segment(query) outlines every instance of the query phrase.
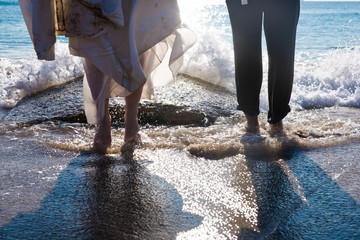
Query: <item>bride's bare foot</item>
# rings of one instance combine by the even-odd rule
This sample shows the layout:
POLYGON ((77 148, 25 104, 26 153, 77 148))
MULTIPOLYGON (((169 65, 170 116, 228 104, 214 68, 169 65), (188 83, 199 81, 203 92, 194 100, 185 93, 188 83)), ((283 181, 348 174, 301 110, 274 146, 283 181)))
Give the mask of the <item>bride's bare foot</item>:
POLYGON ((140 133, 139 135, 138 132, 135 136, 130 139, 126 139, 120 149, 121 154, 127 159, 132 159, 133 157, 134 152, 136 148, 140 146, 142 144, 141 139, 140 133))
POLYGON ((139 125, 138 124, 138 120, 137 118, 133 119, 130 119, 125 116, 125 130, 124 141, 127 142, 135 138, 138 133, 140 129, 139 125))
POLYGON ((124 143, 120 150, 123 155, 127 158, 132 158, 134 151, 137 146, 141 145, 141 138, 139 134, 140 128, 138 124, 138 106, 141 96, 142 90, 142 86, 136 90, 131 94, 125 98, 126 105, 125 112, 125 130, 124 143))
POLYGON ((105 154, 107 150, 111 145, 112 140, 111 135, 111 119, 109 114, 107 114, 104 119, 102 123, 98 126, 96 127, 96 131, 93 144, 93 151, 101 154, 105 154))
POLYGON ((133 156, 135 149, 141 145, 142 144, 141 137, 139 133, 140 128, 138 124, 137 123, 131 126, 133 128, 130 128, 129 124, 129 122, 125 128, 125 131, 124 142, 120 150, 121 154, 126 158, 131 159, 133 156))
POLYGON ((141 138, 139 132, 140 128, 137 122, 135 123, 137 124, 132 124, 131 126, 128 122, 127 126, 125 126, 125 132, 124 141, 125 143, 134 142, 141 142, 141 138))

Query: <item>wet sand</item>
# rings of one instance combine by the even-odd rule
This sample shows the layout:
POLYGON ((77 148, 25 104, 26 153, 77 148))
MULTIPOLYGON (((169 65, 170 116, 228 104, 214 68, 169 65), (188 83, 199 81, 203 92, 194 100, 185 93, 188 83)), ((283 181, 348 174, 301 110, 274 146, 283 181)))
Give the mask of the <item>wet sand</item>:
POLYGON ((158 90, 158 102, 145 101, 141 104, 142 128, 144 147, 135 150, 133 159, 127 159, 119 153, 123 135, 121 99, 114 101, 112 107, 114 144, 108 155, 102 156, 86 152, 90 148, 94 129, 86 124, 82 110, 81 82, 77 81, 27 99, 4 115, 0 129, 0 198, 0 239, 265 239, 356 239, 360 237, 360 187, 359 183, 360 123, 358 109, 336 108, 294 111, 288 117, 285 123, 285 135, 274 138, 269 135, 265 112, 261 114, 261 134, 245 134, 244 129, 244 116, 235 110, 234 95, 222 89, 181 76, 175 84, 158 90))

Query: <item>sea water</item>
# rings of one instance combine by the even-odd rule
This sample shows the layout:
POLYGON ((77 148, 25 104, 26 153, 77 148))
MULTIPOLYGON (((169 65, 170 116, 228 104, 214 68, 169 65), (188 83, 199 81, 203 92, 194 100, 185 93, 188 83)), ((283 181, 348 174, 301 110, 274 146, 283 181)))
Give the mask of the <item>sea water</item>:
MULTIPOLYGON (((294 84, 291 104, 293 109, 299 109, 320 108, 334 106, 360 107, 360 2, 301 2, 301 12, 298 26, 294 84)), ((10 108, 16 105, 23 97, 28 96, 52 86, 69 81, 83 74, 81 59, 69 55, 67 47, 66 38, 59 38, 56 47, 56 60, 49 62, 37 60, 19 7, 16 0, 0 0, 0 107, 10 108)), ((233 92, 235 88, 234 79, 234 65, 231 29, 225 0, 198 1, 183 0, 179 2, 183 21, 197 34, 197 43, 186 55, 186 61, 181 72, 186 74, 227 88, 233 92)), ((264 38, 263 44, 264 72, 264 78, 261 96, 261 107, 265 112, 267 108, 267 55, 264 38)))
MULTIPOLYGON (((314 159, 302 156, 278 161, 270 165, 266 162, 259 162, 259 168, 246 164, 258 153, 261 160, 279 160, 277 153, 284 147, 296 153, 301 146, 319 147, 352 142, 359 143, 360 122, 358 118, 360 99, 360 2, 301 2, 301 14, 298 27, 294 87, 291 102, 292 111, 286 118, 285 129, 291 141, 278 140, 269 136, 266 131, 267 87, 267 55, 264 41, 264 78, 261 96, 260 135, 250 136, 244 133, 244 116, 237 112, 230 117, 219 118, 215 124, 206 127, 188 126, 141 126, 141 131, 145 134, 143 147, 137 150, 135 158, 142 167, 134 175, 135 182, 147 182, 131 188, 130 200, 134 199, 133 189, 138 189, 144 202, 153 202, 148 196, 165 188, 148 193, 148 189, 155 189, 160 185, 153 182, 163 178, 172 186, 172 192, 179 192, 184 202, 182 210, 204 216, 201 225, 191 231, 180 233, 176 239, 236 239, 241 228, 246 227, 263 232, 261 221, 261 206, 276 211, 269 222, 270 228, 278 222, 273 217, 289 216, 276 207, 284 204, 283 198, 292 197, 286 190, 288 185, 273 175, 281 167, 299 197, 295 199, 295 207, 299 210, 298 200, 307 203, 308 196, 313 206, 339 206, 348 213, 356 207, 353 201, 349 201, 350 207, 334 196, 344 197, 343 189, 355 189, 352 181, 347 188, 337 182, 330 185, 325 185, 327 176, 317 164, 322 162, 328 172, 340 173, 328 175, 334 179, 349 179, 349 168, 356 168, 358 147, 354 144, 328 150, 317 148, 314 159), (320 185, 330 186, 331 194, 320 194, 326 198, 313 199, 315 189, 322 189, 320 185), (257 186, 265 190, 265 195, 255 198, 257 186), (280 186, 278 191, 269 191, 273 186, 280 186), (344 106, 346 110, 341 112, 336 106, 344 106), (274 202, 273 195, 282 200, 274 202)), ((56 45, 56 60, 49 62, 37 60, 16 0, 0 0, 0 108, 7 109, 0 112, 0 195, 0 226, 9 222, 14 231, 26 235, 26 230, 15 227, 17 217, 25 216, 29 210, 34 218, 45 211, 52 221, 40 231, 54 231, 54 226, 69 225, 69 215, 85 221, 72 221, 70 225, 85 224, 83 234, 92 233, 94 221, 88 225, 82 211, 93 193, 102 197, 93 199, 108 200, 107 195, 114 196, 105 205, 111 212, 102 223, 94 203, 90 208, 95 210, 96 222, 104 226, 118 226, 117 219, 111 218, 123 195, 122 184, 127 183, 132 175, 123 175, 131 165, 123 163, 118 155, 124 134, 122 128, 112 128, 113 143, 110 162, 95 155, 83 158, 78 151, 89 149, 93 141, 94 129, 85 124, 51 121, 15 125, 1 120, 9 109, 15 110, 23 105, 16 106, 23 98, 56 85, 71 81, 83 73, 80 59, 69 55, 66 40, 60 37, 56 45), (92 188, 92 182, 96 183, 104 192, 92 188), (106 187, 114 185, 114 192, 106 187), (109 180, 102 182, 102 175, 109 180), (63 218, 67 222, 61 225, 63 218)), ((235 93, 231 30, 225 0, 179 0, 183 20, 197 35, 197 43, 186 55, 182 73, 226 88, 235 93)), ((53 99, 63 106, 65 96, 53 99)), ((224 93, 224 98, 235 100, 235 96, 224 93)), ((145 213, 137 212, 135 219, 143 217, 145 213)), ((61 234, 68 235, 74 232, 63 231, 60 227, 61 234)), ((167 208, 159 199, 155 203, 167 208)), ((39 102, 46 107, 50 108, 48 102, 39 102)), ((32 226, 28 221, 22 221, 27 227, 32 226)), ((27 109, 29 118, 33 109, 27 109)), ((317 230, 322 230, 317 224, 313 224, 317 230)), ((174 83, 168 91, 174 91, 174 83)), ((159 208, 149 208, 155 212, 159 208)), ((209 101, 215 96, 208 96, 209 101)))

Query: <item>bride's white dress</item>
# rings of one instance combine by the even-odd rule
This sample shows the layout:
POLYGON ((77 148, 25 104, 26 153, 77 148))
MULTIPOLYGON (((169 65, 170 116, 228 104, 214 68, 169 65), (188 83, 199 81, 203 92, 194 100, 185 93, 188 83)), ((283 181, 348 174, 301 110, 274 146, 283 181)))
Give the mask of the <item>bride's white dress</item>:
POLYGON ((196 41, 196 35, 185 26, 182 26, 177 0, 49 0, 45 1, 39 0, 19 0, 22 12, 39 59, 54 60, 54 46, 56 39, 55 34, 62 34, 69 37, 69 50, 72 55, 83 57, 85 70, 84 83, 84 107, 88 122, 92 124, 99 124, 104 116, 104 102, 106 98, 117 96, 126 96, 140 87, 144 85, 143 97, 150 98, 153 92, 152 87, 156 85, 164 85, 169 83, 173 80, 183 64, 182 59, 183 55, 196 41))

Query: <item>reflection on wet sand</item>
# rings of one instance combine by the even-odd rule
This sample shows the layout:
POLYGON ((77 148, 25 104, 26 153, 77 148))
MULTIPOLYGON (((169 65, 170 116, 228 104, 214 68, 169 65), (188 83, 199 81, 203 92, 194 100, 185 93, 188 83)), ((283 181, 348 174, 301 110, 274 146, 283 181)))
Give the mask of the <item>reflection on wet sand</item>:
POLYGON ((0 125, 0 163, 2 167, 0 171, 0 239, 6 239, 11 237, 28 239, 45 238, 69 238, 76 239, 99 238, 103 235, 110 239, 124 236, 129 239, 145 238, 166 239, 255 239, 270 238, 281 239, 316 238, 332 235, 348 238, 360 236, 358 231, 359 217, 358 155, 360 151, 359 143, 360 121, 357 117, 359 110, 346 108, 292 111, 284 125, 285 134, 273 135, 269 133, 265 114, 260 114, 260 128, 258 134, 248 134, 244 131, 245 119, 241 113, 234 111, 234 95, 218 88, 213 88, 185 78, 163 90, 161 98, 171 102, 144 103, 141 107, 144 116, 141 128, 144 144, 139 148, 131 148, 128 155, 121 151, 124 134, 122 120, 118 117, 123 105, 115 103, 113 133, 114 143, 107 156, 85 153, 91 146, 94 128, 84 123, 82 119, 79 82, 75 82, 62 89, 56 89, 29 99, 7 113, 0 125))
POLYGON ((360 205, 346 192, 312 159, 305 156, 308 150, 297 147, 284 136, 280 139, 281 143, 278 147, 271 149, 271 146, 263 145, 264 146, 257 145, 257 152, 252 148, 247 149, 245 144, 245 155, 248 168, 251 174, 252 182, 255 189, 256 201, 258 210, 257 223, 253 228, 243 228, 238 235, 238 239, 336 239, 349 239, 360 234, 357 230, 346 227, 349 222, 359 222, 360 205), (332 194, 322 194, 322 188, 326 188, 325 192, 329 192, 332 194))
POLYGON ((102 156, 91 154, 82 154, 72 161, 68 167, 62 171, 52 191, 45 197, 37 211, 20 214, 0 229, 0 236, 4 239, 130 239, 175 239, 177 233, 188 230, 197 226, 201 223, 202 217, 182 211, 183 204, 182 198, 174 188, 163 179, 149 174, 144 166, 148 162, 144 160, 127 160, 118 157, 102 156))

